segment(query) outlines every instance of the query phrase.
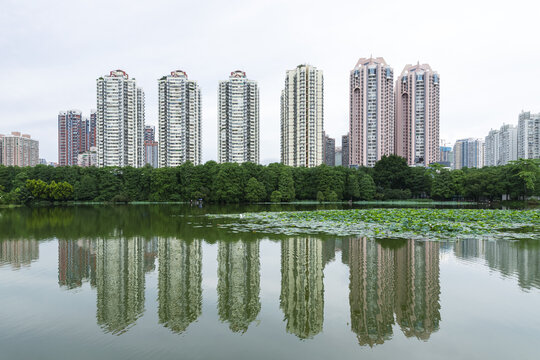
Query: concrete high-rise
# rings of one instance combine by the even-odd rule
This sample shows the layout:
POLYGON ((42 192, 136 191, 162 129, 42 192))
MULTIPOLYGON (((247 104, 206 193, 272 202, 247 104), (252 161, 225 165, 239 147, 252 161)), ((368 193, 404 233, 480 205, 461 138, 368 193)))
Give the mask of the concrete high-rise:
POLYGON ((438 73, 432 70, 428 64, 406 65, 396 82, 395 92, 395 153, 406 159, 410 166, 426 166, 439 161, 439 94, 440 78, 438 73))
POLYGON ((12 132, 11 135, 0 135, 0 164, 6 166, 20 166, 18 167, 34 166, 38 164, 39 160, 39 143, 37 140, 31 139, 30 135, 22 134, 19 132, 12 132))
POLYGON ((246 162, 259 163, 260 158, 259 151, 259 91, 257 82, 247 78, 245 72, 239 70, 231 72, 228 80, 220 81, 218 91, 218 159, 219 163, 231 162, 241 163, 246 162))
POLYGON ((499 130, 494 130, 492 129, 485 138, 484 166, 498 166, 499 156, 500 141, 499 136, 499 130))
POLYGON ((128 74, 121 70, 110 71, 110 74, 97 79, 97 110, 96 114, 97 130, 96 137, 98 157, 98 166, 125 166, 140 167, 144 165, 143 135, 145 112, 144 91, 136 86, 135 78, 129 78, 128 74))
POLYGON ((86 134, 86 130, 83 121, 81 112, 77 110, 61 111, 58 116, 58 162, 59 166, 73 166, 78 164, 78 154, 84 152, 86 137, 83 132, 86 134))
POLYGON ((324 117, 324 95, 323 72, 310 65, 299 65, 293 70, 288 70, 286 75, 285 86, 281 96, 281 161, 284 165, 311 167, 318 166, 324 162, 324 139, 323 135, 324 117))
POLYGON ((349 154, 350 154, 349 138, 349 134, 342 136, 342 163, 341 165, 348 168, 350 163, 350 158, 349 154))
POLYGON ((330 138, 329 136, 325 134, 324 137, 324 163, 329 166, 335 166, 335 153, 336 149, 335 144, 335 140, 334 138, 330 138))
POLYGON ((518 128, 512 125, 504 125, 498 130, 491 130, 485 139, 484 162, 484 166, 496 166, 505 165, 514 160, 517 160, 518 146, 518 128))
POLYGON ((460 169, 465 167, 472 168, 482 168, 484 165, 484 139, 476 139, 470 138, 456 141, 454 148, 454 169, 460 169))
POLYGON ((373 166, 384 155, 394 154, 394 104, 393 81, 393 69, 387 64, 383 58, 360 58, 353 70, 350 71, 350 98, 349 165, 356 166, 373 166))
POLYGON ((540 158, 540 113, 532 114, 529 112, 523 112, 519 115, 518 126, 518 150, 517 157, 525 159, 536 159, 540 158))
POLYGON ((189 80, 186 72, 179 70, 171 71, 170 75, 164 76, 158 81, 159 91, 159 167, 177 166, 188 161, 196 165, 201 164, 201 117, 202 111, 200 89, 196 81, 189 80))

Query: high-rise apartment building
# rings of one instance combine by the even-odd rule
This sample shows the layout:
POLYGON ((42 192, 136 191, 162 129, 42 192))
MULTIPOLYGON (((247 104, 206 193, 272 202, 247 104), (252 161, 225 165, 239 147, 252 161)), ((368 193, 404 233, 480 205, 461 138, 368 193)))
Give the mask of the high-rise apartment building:
POLYGON ((432 163, 439 161, 439 94, 440 78, 438 73, 432 70, 428 64, 418 65, 406 65, 396 82, 395 105, 395 153, 407 159, 408 164, 412 166, 427 166, 432 163))
POLYGON ((343 165, 342 158, 343 156, 342 147, 336 147, 335 150, 335 166, 341 166, 343 165))
POLYGON ((259 163, 260 158, 259 151, 259 91, 257 82, 246 78, 246 72, 238 70, 230 73, 229 80, 220 81, 218 91, 218 159, 219 163, 232 162, 240 163, 247 162, 259 163))
POLYGON ((69 110, 67 111, 61 111, 58 116, 58 162, 59 166, 73 166, 78 165, 78 155, 89 151, 91 147, 95 147, 96 139, 96 115, 95 111, 91 111, 90 118, 83 117, 81 112, 77 110, 69 110))
POLYGON ((452 148, 448 146, 440 146, 440 152, 439 159, 438 163, 444 166, 448 167, 452 167, 453 161, 454 163, 454 158, 452 148))
POLYGON ((19 132, 12 132, 11 135, 0 135, 0 164, 6 166, 20 166, 18 167, 34 166, 39 163, 39 143, 37 140, 31 139, 30 135, 22 134, 19 132))
POLYGON ((499 161, 499 151, 500 145, 499 134, 499 130, 492 129, 485 138, 484 166, 497 166, 499 161))
POLYGON ((144 141, 155 141, 155 126, 153 126, 145 125, 144 130, 144 141))
POLYGON ((349 154, 350 154, 349 149, 349 134, 347 134, 342 136, 342 163, 341 165, 348 168, 350 163, 349 160, 350 159, 349 154))
POLYGON ((469 138, 456 141, 454 148, 454 169, 460 169, 465 167, 472 168, 482 168, 484 165, 484 140, 478 139, 469 138))
POLYGON ((324 139, 323 135, 324 117, 324 95, 323 72, 310 65, 299 65, 293 70, 287 70, 284 88, 281 95, 281 161, 284 165, 311 167, 318 166, 324 162, 324 139))
POLYGON ((144 143, 145 161, 145 165, 148 164, 153 167, 155 168, 159 167, 159 147, 158 142, 154 141, 145 141, 144 143))
POLYGON ((196 165, 201 164, 201 100, 200 89, 196 81, 189 80, 186 72, 179 70, 171 71, 170 75, 164 76, 158 81, 159 93, 159 167, 177 166, 188 161, 196 165))
POLYGON ((84 167, 97 166, 97 149, 96 147, 92 147, 87 151, 78 154, 78 160, 77 165, 81 167, 84 167))
POLYGON ((83 133, 85 130, 82 121, 82 115, 80 111, 76 110, 61 111, 58 116, 58 162, 59 166, 72 166, 77 165, 79 152, 84 152, 84 142, 86 138, 83 141, 83 133))
POLYGON ((324 163, 329 166, 335 166, 335 150, 336 152, 335 144, 335 140, 334 138, 330 138, 329 136, 325 134, 324 137, 324 163))
POLYGON ((504 125, 498 130, 491 130, 485 140, 484 163, 485 166, 496 166, 505 165, 514 160, 517 160, 518 146, 518 128, 512 125, 504 125))
POLYGON ((518 126, 518 153, 516 157, 526 159, 536 159, 540 158, 540 113, 532 114, 529 112, 523 112, 519 115, 518 126))
POLYGON ((383 58, 360 58, 353 70, 350 71, 350 100, 349 165, 356 166, 373 166, 384 155, 394 154, 394 104, 393 81, 393 69, 387 65, 383 58))
POLYGON ((137 88, 135 78, 129 78, 127 73, 121 70, 110 71, 110 74, 97 79, 97 110, 96 115, 97 129, 96 138, 97 142, 98 166, 125 166, 140 167, 144 165, 143 135, 145 114, 145 106, 144 93, 141 88, 137 88))

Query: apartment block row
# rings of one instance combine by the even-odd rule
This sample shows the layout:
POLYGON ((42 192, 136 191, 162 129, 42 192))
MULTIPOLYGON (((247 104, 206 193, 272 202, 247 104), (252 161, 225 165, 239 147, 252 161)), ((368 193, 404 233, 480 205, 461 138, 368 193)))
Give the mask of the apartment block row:
POLYGON ((458 169, 465 167, 501 166, 518 159, 540 159, 540 113, 522 112, 518 115, 518 125, 506 124, 502 125, 500 129, 492 129, 484 139, 476 139, 472 138, 459 140, 455 144, 453 152, 454 160, 453 168, 458 169))

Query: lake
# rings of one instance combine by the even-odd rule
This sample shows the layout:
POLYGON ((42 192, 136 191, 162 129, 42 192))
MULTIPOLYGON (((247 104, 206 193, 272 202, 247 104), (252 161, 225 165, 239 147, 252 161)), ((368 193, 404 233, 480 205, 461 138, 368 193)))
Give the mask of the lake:
POLYGON ((316 359, 486 359, 536 359, 540 334, 540 239, 533 235, 518 241, 475 239, 444 241, 401 239, 373 239, 352 236, 263 234, 256 232, 238 232, 223 226, 227 219, 206 215, 265 210, 300 210, 342 207, 316 205, 199 207, 186 205, 148 205, 11 208, 0 209, 0 358, 5 359, 316 359))

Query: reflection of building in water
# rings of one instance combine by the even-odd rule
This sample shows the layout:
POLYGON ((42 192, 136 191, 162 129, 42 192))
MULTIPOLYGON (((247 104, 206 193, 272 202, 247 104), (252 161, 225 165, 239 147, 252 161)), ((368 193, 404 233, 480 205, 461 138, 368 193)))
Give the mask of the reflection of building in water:
POLYGON ((517 277, 519 286, 525 289, 536 288, 540 288, 540 243, 534 240, 508 241, 492 241, 479 239, 481 240, 460 240, 455 242, 454 249, 454 253, 456 257, 466 260, 483 259, 491 269, 498 271, 505 276, 513 276, 517 277))
POLYGON ((260 297, 260 276, 259 241, 240 241, 232 242, 220 241, 218 246, 218 284, 217 288, 218 296, 218 312, 221 321, 228 322, 230 329, 236 332, 245 332, 251 322, 255 320, 261 308, 260 297))
POLYGON ((96 239, 96 276, 97 298, 97 321, 106 331, 114 333, 124 333, 144 311, 144 293, 145 289, 144 266, 144 239, 137 237, 129 238, 96 239))
POLYGON ((144 263, 144 268, 145 272, 151 272, 155 270, 155 260, 158 254, 158 237, 154 237, 148 240, 145 240, 144 263))
POLYGON ((202 307, 202 252, 200 240, 186 241, 162 238, 159 242, 159 258, 158 293, 159 309, 158 307, 159 322, 173 331, 179 333, 185 331, 190 324, 200 316, 202 307))
POLYGON ((22 266, 29 266, 31 262, 39 258, 39 243, 35 240, 2 240, 0 243, 0 265, 5 264, 10 264, 14 268, 18 269, 22 266))
POLYGON ((415 336, 420 339, 427 340, 431 334, 439 329, 440 315, 439 245, 437 242, 416 242, 410 239, 406 245, 395 251, 395 306, 396 320, 407 337, 415 336))
POLYGON ((500 271, 503 275, 509 275, 513 274, 517 275, 519 286, 525 289, 536 288, 540 288, 540 243, 536 240, 520 241, 516 242, 504 241, 486 241, 486 249, 485 256, 488 266, 493 269, 500 271))
POLYGON ((70 289, 80 287, 84 281, 91 280, 91 284, 95 286, 95 275, 96 259, 94 245, 90 239, 80 239, 78 240, 58 240, 58 280, 60 286, 64 286, 70 289))
POLYGON ((348 249, 350 272, 350 292, 349 297, 351 317, 351 328, 357 335, 359 344, 372 346, 376 344, 381 344, 392 337, 392 326, 394 322, 393 309, 393 294, 394 258, 392 249, 384 248, 377 242, 363 238, 349 240, 349 251, 348 249))
POLYGON ((312 337, 322 331, 323 326, 324 304, 323 271, 323 245, 321 239, 311 238, 290 238, 281 242, 281 287, 280 304, 287 322, 286 328, 288 333, 292 333, 302 339, 312 337))
POLYGON ((323 267, 325 266, 329 263, 335 260, 336 244, 336 240, 334 239, 325 239, 327 240, 322 240, 322 249, 323 267))

